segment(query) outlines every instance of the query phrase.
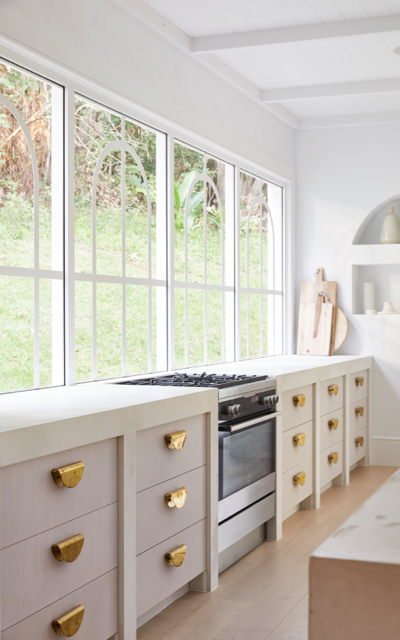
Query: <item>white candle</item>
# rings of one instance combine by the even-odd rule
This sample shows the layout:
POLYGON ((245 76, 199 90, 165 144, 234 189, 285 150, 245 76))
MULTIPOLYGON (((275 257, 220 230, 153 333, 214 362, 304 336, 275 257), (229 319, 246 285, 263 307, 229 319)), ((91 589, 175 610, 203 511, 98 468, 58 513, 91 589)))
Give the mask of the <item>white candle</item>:
POLYGON ((374 283, 364 283, 364 312, 365 314, 367 310, 371 310, 375 309, 375 296, 374 283))

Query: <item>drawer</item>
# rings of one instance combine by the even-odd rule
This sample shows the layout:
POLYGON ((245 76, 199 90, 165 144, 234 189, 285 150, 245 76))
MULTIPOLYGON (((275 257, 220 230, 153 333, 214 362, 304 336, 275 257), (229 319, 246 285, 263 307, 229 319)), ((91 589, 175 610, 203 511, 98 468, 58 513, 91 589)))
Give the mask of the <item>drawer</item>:
POLYGON ((70 594, 6 630, 1 632, 1 640, 20 640, 25 637, 31 640, 55 640, 56 635, 51 625, 52 621, 64 615, 81 604, 85 609, 83 620, 81 626, 75 636, 77 640, 107 640, 118 632, 118 569, 114 570, 70 594))
POLYGON ((350 434, 354 433, 368 426, 368 399, 366 398, 350 405, 349 409, 350 411, 350 426, 349 430, 350 434), (361 412, 356 413, 357 408, 363 410, 363 415, 361 415, 361 412))
POLYGON ((311 458, 300 464, 283 474, 282 481, 283 503, 282 507, 283 515, 313 493, 313 458, 311 458), (293 479, 297 474, 305 472, 306 476, 304 485, 299 484, 295 485, 293 479))
POLYGON ((320 451, 324 451, 326 449, 343 440, 344 420, 344 411, 343 408, 325 415, 320 418, 320 451), (329 426, 329 422, 337 420, 337 428, 336 430, 333 425, 329 426))
POLYGON ((313 421, 312 421, 284 432, 282 440, 283 454, 282 452, 283 462, 283 473, 313 456, 313 421), (296 445, 293 437, 305 435, 304 443, 302 447, 300 443, 296 445))
POLYGON ((206 427, 206 414, 197 416, 137 432, 137 488, 138 492, 190 471, 206 464, 206 442, 207 438, 206 427), (184 430, 188 433, 182 450, 170 449, 166 446, 165 435, 184 430))
POLYGON ((1 468, 0 473, 0 549, 16 543, 117 501, 118 497, 117 468, 117 438, 111 439, 1 468), (83 460, 85 467, 82 478, 78 485, 72 489, 55 485, 51 475, 52 469, 68 465, 83 460))
POLYGON ((310 421, 313 419, 313 385, 309 385, 293 390, 287 391, 282 394, 282 409, 283 431, 287 430, 310 421), (305 395, 305 403, 303 407, 299 403, 297 407, 294 403, 294 398, 300 395, 305 395))
POLYGON ((321 416, 343 407, 343 397, 344 377, 339 377, 333 379, 321 382, 320 387, 321 416), (333 392, 337 390, 337 395, 333 392))
POLYGON ((145 490, 137 494, 137 555, 180 532, 206 517, 206 465, 197 469, 145 490), (188 491, 184 505, 179 508, 175 507, 171 508, 167 505, 165 498, 166 494, 184 487, 188 491))
POLYGON ((28 617, 117 567, 118 563, 118 544, 117 540, 118 524, 118 503, 115 503, 80 518, 6 548, 0 552, 1 575, 1 627, 5 629, 28 617), (72 563, 55 560, 50 547, 80 533, 84 535, 85 540, 79 557, 72 563))
POLYGON ((350 465, 354 464, 367 455, 368 441, 368 429, 364 428, 357 432, 350 435, 350 465), (363 438, 362 445, 360 441, 357 447, 356 440, 360 438, 363 438))
POLYGON ((343 441, 340 442, 325 450, 326 451, 321 452, 321 488, 337 476, 342 473, 343 469, 343 441), (337 462, 333 461, 329 462, 329 456, 338 453, 337 462))
POLYGON ((349 404, 354 402, 368 397, 368 370, 364 370, 357 373, 349 374, 349 404), (364 380, 361 386, 361 380, 357 386, 357 378, 363 378, 364 380))
POLYGON ((137 557, 137 618, 206 570, 206 520, 203 520, 142 554, 137 557), (166 553, 183 544, 187 545, 187 553, 182 565, 178 567, 168 565, 164 557, 166 553))

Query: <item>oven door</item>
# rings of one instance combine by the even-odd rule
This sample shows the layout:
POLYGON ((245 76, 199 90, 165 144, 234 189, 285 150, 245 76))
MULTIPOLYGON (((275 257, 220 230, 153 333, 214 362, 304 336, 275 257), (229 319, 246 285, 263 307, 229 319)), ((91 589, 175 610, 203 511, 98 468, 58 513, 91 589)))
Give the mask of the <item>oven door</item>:
POLYGON ((226 425, 219 431, 219 519, 220 523, 264 497, 275 490, 275 443, 276 413, 265 416, 226 425))

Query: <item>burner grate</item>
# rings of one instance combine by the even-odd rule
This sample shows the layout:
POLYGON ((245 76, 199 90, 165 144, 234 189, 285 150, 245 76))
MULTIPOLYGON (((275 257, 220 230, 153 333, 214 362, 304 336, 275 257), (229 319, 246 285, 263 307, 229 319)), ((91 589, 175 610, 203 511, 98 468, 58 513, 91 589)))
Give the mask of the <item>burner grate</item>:
POLYGON ((132 380, 120 383, 119 384, 156 386, 174 386, 197 387, 210 387, 221 388, 265 380, 268 379, 268 376, 255 376, 228 374, 207 374, 206 372, 200 373, 180 373, 176 372, 175 374, 150 378, 132 380))

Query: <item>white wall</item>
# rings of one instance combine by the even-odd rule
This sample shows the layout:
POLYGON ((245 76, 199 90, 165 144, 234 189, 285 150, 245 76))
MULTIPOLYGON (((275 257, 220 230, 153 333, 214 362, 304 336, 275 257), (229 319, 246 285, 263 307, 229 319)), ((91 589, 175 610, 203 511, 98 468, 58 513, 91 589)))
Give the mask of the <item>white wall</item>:
POLYGON ((295 134, 292 129, 201 65, 189 54, 183 52, 123 12, 108 0, 0 0, 0 32, 65 65, 194 131, 282 175, 290 177, 295 163, 295 134))
POLYGON ((384 317, 352 315, 352 263, 357 263, 357 247, 352 246, 353 239, 359 227, 370 211, 386 200, 400 194, 400 124, 389 124, 322 129, 297 132, 296 170, 297 177, 296 223, 296 289, 298 293, 301 280, 312 280, 316 267, 324 267, 326 279, 338 281, 338 306, 342 308, 349 320, 349 334, 339 354, 372 354, 375 360, 373 375, 374 392, 373 427, 373 463, 400 465, 400 316, 384 317))

